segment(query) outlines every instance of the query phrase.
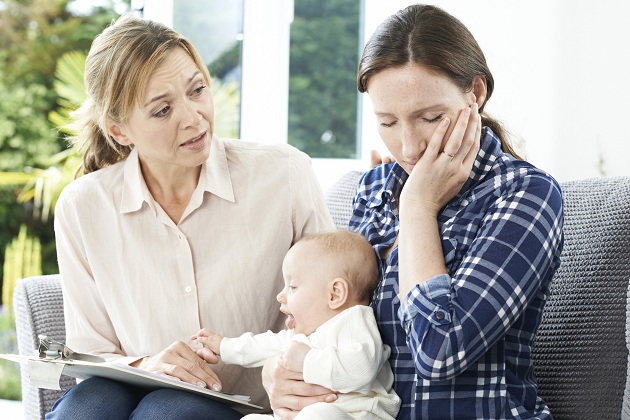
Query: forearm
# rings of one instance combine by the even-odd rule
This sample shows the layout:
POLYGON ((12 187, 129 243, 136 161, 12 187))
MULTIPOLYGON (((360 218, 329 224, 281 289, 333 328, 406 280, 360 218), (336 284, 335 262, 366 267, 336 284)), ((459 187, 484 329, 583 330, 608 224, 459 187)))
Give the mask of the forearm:
POLYGON ((220 354, 225 364, 234 364, 246 367, 256 367, 263 366, 267 359, 280 355, 286 346, 287 341, 291 335, 289 331, 283 330, 278 333, 274 333, 270 331, 256 335, 249 333, 245 333, 239 337, 231 338, 223 338, 221 343, 220 354))
MULTIPOLYGON (((530 328, 544 302, 542 295, 558 264, 562 240, 561 223, 554 225, 553 221, 561 220, 561 199, 550 182, 536 177, 522 180, 506 189, 494 205, 487 207, 482 218, 472 219, 466 229, 469 240, 463 235, 455 238, 458 249, 446 250, 448 266, 454 270, 450 275, 438 275, 416 288, 406 300, 402 301, 399 316, 407 334, 407 344, 415 356, 417 370, 422 378, 445 379, 467 368, 499 340, 504 339, 517 319, 524 316, 529 322, 519 325, 517 329, 530 328), (527 218, 523 215, 541 215, 527 218)), ((447 222, 447 230, 453 226, 447 222)))
POLYGON ((399 280, 399 297, 402 302, 411 290, 421 283, 437 275, 448 273, 446 269, 438 224, 436 216, 410 203, 402 202, 400 210, 400 228, 398 236, 399 280))

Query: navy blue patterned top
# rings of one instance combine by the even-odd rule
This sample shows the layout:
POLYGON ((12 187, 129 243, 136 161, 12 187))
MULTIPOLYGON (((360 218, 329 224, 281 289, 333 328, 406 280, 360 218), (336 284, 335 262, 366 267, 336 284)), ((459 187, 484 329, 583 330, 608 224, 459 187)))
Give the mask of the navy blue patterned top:
MULTIPOLYGON (((395 389, 403 402, 398 419, 551 419, 548 407, 537 395, 537 384, 532 365, 531 352, 552 277, 559 265, 563 241, 563 207, 560 187, 552 177, 524 161, 517 160, 501 150, 499 140, 489 128, 483 127, 481 146, 470 176, 461 190, 439 213, 438 221, 448 274, 438 275, 416 286, 401 304, 398 295, 398 247, 380 262, 381 280, 375 292, 372 304, 384 342, 392 348, 390 362, 395 375, 395 389)), ((377 254, 393 245, 399 230, 397 201, 408 174, 396 162, 374 167, 362 177, 354 200, 350 228, 359 232, 369 240, 377 254)))

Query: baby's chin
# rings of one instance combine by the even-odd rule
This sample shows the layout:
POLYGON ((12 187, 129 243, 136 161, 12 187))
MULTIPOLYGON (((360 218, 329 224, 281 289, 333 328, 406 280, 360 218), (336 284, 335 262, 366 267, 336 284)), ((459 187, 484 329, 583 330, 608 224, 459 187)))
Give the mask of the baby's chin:
POLYGON ((301 324, 296 321, 295 317, 291 314, 286 314, 286 318, 285 323, 287 329, 291 330, 296 334, 302 334, 308 336, 313 333, 315 329, 304 328, 301 324))

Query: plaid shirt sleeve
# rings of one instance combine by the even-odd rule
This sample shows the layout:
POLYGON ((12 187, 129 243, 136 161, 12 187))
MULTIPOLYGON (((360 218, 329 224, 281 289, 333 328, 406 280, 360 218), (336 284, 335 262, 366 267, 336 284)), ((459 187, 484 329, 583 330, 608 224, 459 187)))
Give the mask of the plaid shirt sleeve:
MULTIPOLYGON (((559 251, 562 245, 562 200, 559 188, 549 177, 529 173, 511 182, 498 185, 494 193, 485 195, 483 207, 487 210, 473 223, 466 223, 464 234, 455 247, 460 254, 452 257, 456 263, 450 264, 447 252, 447 267, 455 271, 447 275, 439 275, 417 285, 400 305, 398 316, 407 335, 407 344, 413 355, 417 373, 423 379, 452 379, 480 359, 499 339, 503 339, 515 322, 528 322, 520 319, 531 302, 546 292, 545 279, 549 279, 559 263, 559 251)), ((447 231, 451 222, 462 218, 458 216, 443 221, 443 229, 447 231)), ((538 324, 540 319, 529 321, 538 324)))

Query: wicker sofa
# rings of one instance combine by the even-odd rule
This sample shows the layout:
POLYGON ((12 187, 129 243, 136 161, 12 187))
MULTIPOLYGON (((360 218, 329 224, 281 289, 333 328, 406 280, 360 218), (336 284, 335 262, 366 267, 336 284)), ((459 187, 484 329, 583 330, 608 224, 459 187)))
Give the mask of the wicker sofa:
MULTIPOLYGON (((628 349, 630 345, 630 177, 601 177, 562 183, 565 206, 565 245, 561 266, 554 279, 550 297, 546 305, 533 356, 541 395, 549 404, 555 419, 562 420, 589 419, 630 420, 630 361, 628 349)), ((64 341, 63 304, 59 275, 25 278, 18 282, 14 297, 17 322, 19 350, 21 354, 33 354, 37 346, 37 334, 45 334, 60 341, 64 341)), ((349 172, 327 191, 328 206, 338 227, 345 227, 350 216, 351 202, 360 172, 349 172)), ((42 418, 62 392, 38 389, 30 384, 27 376, 23 371, 22 378, 24 409, 27 420, 42 418)), ((73 386, 74 380, 64 376, 61 384, 64 389, 73 386)))

